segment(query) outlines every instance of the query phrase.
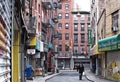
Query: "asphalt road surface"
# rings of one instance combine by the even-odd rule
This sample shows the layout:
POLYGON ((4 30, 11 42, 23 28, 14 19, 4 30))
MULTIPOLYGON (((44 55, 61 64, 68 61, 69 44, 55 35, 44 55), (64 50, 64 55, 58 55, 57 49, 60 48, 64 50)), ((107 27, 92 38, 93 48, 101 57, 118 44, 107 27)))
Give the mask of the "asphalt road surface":
POLYGON ((76 70, 74 71, 69 71, 65 70, 67 71, 61 71, 62 73, 54 77, 47 80, 46 82, 89 82, 91 81, 87 80, 85 76, 83 76, 82 80, 79 80, 78 72, 76 70))
MULTIPOLYGON (((46 82, 92 82, 88 80, 87 79, 84 75, 82 79, 83 80, 79 80, 79 76, 77 71, 75 70, 69 71, 71 70, 61 70, 60 72, 62 73, 54 77, 47 80, 46 82)), ((87 65, 85 65, 85 69, 89 69, 89 66, 87 65)))

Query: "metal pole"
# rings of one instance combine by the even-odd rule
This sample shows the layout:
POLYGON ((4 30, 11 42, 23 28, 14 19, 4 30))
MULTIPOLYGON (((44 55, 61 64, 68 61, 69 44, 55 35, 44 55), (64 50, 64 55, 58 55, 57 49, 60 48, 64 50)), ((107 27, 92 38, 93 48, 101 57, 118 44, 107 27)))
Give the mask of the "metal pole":
POLYGON ((25 67, 26 65, 25 65, 25 55, 26 55, 25 41, 26 41, 26 33, 24 33, 24 31, 22 29, 20 29, 20 36, 22 34, 24 35, 20 37, 22 39, 23 38, 23 43, 22 42, 20 47, 21 47, 21 51, 22 51, 20 55, 20 64, 21 64, 21 82, 26 82, 26 80, 25 80, 25 67), (24 33, 24 34, 23 33, 24 33))
MULTIPOLYGON (((20 55, 21 63, 21 82, 26 82, 24 73, 25 71, 24 72, 25 67, 24 64, 25 66, 24 59, 24 51, 20 54, 21 56, 20 55)), ((22 46, 21 45, 21 47, 22 47, 22 46)))

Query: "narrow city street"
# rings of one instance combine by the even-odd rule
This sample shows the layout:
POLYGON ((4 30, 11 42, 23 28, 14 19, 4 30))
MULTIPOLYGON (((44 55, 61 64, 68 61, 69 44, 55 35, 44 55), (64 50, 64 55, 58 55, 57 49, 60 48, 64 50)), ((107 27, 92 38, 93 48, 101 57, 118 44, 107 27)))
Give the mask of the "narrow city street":
POLYGON ((52 78, 47 80, 46 82, 91 82, 88 80, 87 79, 84 75, 82 80, 79 80, 78 72, 75 70, 73 71, 62 71, 62 73, 52 78))
POLYGON ((0 0, 0 82, 120 82, 120 0, 0 0), (78 80, 81 78, 82 72, 83 74, 82 80, 78 80))
MULTIPOLYGON (((60 74, 54 77, 47 80, 45 81, 48 82, 92 82, 88 80, 85 76, 84 74, 82 80, 79 80, 79 76, 77 71, 75 70, 62 70, 60 71, 61 73, 60 74)), ((89 65, 85 65, 85 70, 89 70, 89 65)))

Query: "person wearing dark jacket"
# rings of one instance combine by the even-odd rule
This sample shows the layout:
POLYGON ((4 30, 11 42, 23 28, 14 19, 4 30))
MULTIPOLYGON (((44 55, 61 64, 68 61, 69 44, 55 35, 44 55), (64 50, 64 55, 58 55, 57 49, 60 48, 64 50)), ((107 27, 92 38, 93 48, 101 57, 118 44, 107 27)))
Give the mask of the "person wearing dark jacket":
POLYGON ((80 64, 78 67, 79 76, 79 80, 82 80, 82 76, 84 71, 84 67, 83 64, 80 64))

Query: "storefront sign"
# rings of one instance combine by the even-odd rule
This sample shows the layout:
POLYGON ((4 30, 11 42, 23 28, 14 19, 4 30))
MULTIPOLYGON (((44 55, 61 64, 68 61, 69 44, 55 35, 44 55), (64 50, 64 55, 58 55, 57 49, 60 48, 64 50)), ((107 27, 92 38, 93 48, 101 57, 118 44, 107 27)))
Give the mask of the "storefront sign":
POLYGON ((40 41, 40 52, 44 52, 44 45, 42 41, 40 41))
POLYGON ((120 35, 116 35, 111 37, 105 38, 103 39, 98 41, 98 51, 107 51, 116 50, 120 49, 120 35))
POLYGON ((37 37, 36 42, 36 44, 35 49, 39 51, 40 51, 40 41, 37 37))
POLYGON ((71 58, 70 54, 65 53, 61 53, 57 55, 59 56, 56 58, 71 58))
POLYGON ((90 29, 88 29, 88 44, 91 44, 92 42, 92 30, 90 29))
POLYGON ((35 55, 35 49, 27 49, 27 54, 33 55, 34 53, 35 55))

